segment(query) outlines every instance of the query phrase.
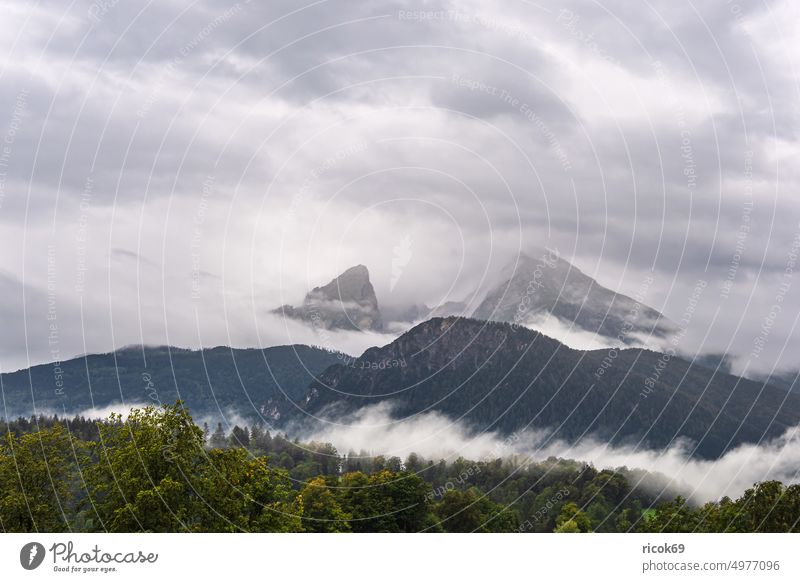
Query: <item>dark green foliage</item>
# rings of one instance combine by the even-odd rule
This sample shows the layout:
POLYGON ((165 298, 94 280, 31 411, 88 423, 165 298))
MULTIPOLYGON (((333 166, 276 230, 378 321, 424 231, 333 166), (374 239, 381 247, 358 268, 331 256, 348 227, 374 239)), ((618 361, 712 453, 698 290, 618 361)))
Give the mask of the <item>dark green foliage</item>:
POLYGON ((228 435, 220 424, 210 436, 196 425, 180 402, 175 405, 134 410, 126 420, 116 415, 90 429, 83 418, 67 422, 45 417, 12 422, 0 446, 0 528, 10 532, 105 531, 200 532, 262 531, 267 532, 590 532, 797 531, 800 514, 800 485, 784 486, 778 482, 759 483, 737 500, 726 499, 696 507, 679 498, 658 497, 648 491, 663 490, 655 476, 625 469, 599 471, 589 465, 553 458, 538 463, 516 457, 475 462, 464 459, 434 462, 412 453, 405 462, 395 457, 377 457, 351 451, 344 458, 328 443, 300 443, 281 434, 272 435, 261 426, 235 427, 228 435), (77 438, 72 427, 89 438, 77 438))
POLYGON ((69 435, 62 425, 55 424, 48 428, 18 436, 6 432, 0 446, 0 525, 5 532, 61 532, 71 530, 70 518, 75 512, 76 496, 77 461, 83 454, 83 446, 69 435))
POLYGON ((519 527, 518 518, 516 512, 492 501, 475 487, 465 491, 454 490, 446 491, 441 501, 436 507, 437 514, 445 531, 466 533, 473 532, 483 532, 483 533, 516 531, 519 527))
POLYGON ((111 420, 100 425, 100 441, 91 445, 92 455, 83 468, 89 497, 83 505, 94 518, 96 530, 117 532, 140 531, 164 532, 179 531, 256 531, 266 528, 270 531, 293 531, 299 526, 290 509, 291 499, 289 481, 284 472, 269 470, 265 460, 253 458, 241 448, 207 450, 203 441, 203 434, 180 404, 160 409, 149 408, 133 410, 127 420, 112 415, 111 420))
POLYGON ((0 433, 5 434, 10 432, 17 436, 51 428, 58 426, 63 427, 75 438, 86 441, 92 441, 97 440, 99 433, 96 420, 87 419, 82 416, 76 416, 72 418, 60 418, 56 416, 46 416, 40 415, 27 418, 21 417, 9 422, 0 420, 0 433))
POLYGON ((639 528, 642 532, 771 532, 775 533, 800 532, 800 485, 795 484, 787 487, 777 481, 768 481, 759 483, 746 490, 742 497, 734 501, 726 497, 715 503, 708 503, 700 507, 694 507, 680 497, 671 502, 661 505, 654 511, 647 513, 639 528))
POLYGON ((304 531, 312 533, 328 533, 347 532, 351 531, 350 522, 351 516, 342 509, 340 498, 328 485, 324 477, 316 477, 309 480, 296 497, 295 508, 296 513, 302 516, 302 522, 304 531))

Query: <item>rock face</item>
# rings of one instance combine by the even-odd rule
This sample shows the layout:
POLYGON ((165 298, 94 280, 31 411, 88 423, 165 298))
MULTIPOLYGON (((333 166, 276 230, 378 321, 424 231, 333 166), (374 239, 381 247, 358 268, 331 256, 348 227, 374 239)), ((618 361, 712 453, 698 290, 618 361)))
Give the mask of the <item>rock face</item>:
POLYGON ((307 294, 302 305, 298 307, 284 306, 274 311, 289 317, 302 320, 320 329, 368 330, 377 331, 383 329, 382 320, 375 291, 370 281, 368 268, 363 265, 358 265, 350 268, 324 286, 315 288, 307 294))
POLYGON ((654 336, 662 339, 677 330, 676 326, 662 314, 638 301, 605 288, 567 261, 559 257, 555 251, 543 250, 531 256, 521 254, 518 262, 508 267, 501 283, 489 291, 485 298, 472 313, 472 317, 478 319, 528 325, 550 315, 569 325, 573 324, 586 331, 617 340, 625 344, 637 343, 641 337, 654 336))
POLYGON ((546 318, 555 318, 566 327, 611 339, 615 345, 652 346, 660 343, 647 341, 651 338, 666 339, 678 330, 677 326, 659 312, 649 307, 643 301, 610 291, 553 251, 541 250, 528 255, 523 254, 506 269, 495 286, 490 289, 473 311, 464 302, 448 301, 434 307, 419 303, 388 307, 382 315, 374 289, 370 281, 368 269, 362 265, 352 267, 324 286, 315 288, 307 294, 302 305, 296 307, 285 305, 274 312, 303 321, 318 329, 377 331, 391 332, 405 330, 410 324, 436 317, 467 316, 476 319, 516 324, 541 329, 546 318))

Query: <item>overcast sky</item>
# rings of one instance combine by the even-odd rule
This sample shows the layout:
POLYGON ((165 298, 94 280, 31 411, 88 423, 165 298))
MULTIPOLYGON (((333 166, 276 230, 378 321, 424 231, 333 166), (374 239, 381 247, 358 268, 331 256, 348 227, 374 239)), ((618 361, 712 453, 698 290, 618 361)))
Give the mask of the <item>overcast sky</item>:
MULTIPOLYGON (((607 287, 633 295, 653 270, 645 301, 677 321, 686 311, 698 280, 707 283, 689 320, 684 349, 733 353, 741 371, 799 366, 800 275, 793 264, 800 240, 799 88, 800 8, 797 2, 700 1, 626 2, 398 2, 394 1, 144 2, 3 2, 0 23, 0 234, 4 251, 0 256, 0 369, 5 370, 139 342, 188 346, 327 342, 298 326, 287 327, 267 313, 282 303, 299 303, 306 291, 356 263, 368 265, 381 303, 435 302, 465 297, 520 250, 547 243, 607 287)), ((388 338, 347 333, 331 341, 352 353, 388 338)))

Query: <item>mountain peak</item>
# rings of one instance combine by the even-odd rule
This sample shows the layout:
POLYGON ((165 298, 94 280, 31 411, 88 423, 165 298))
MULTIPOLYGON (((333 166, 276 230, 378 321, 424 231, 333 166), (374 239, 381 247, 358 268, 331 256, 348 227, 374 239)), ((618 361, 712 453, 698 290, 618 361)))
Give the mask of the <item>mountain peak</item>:
POLYGON ((355 300, 359 300, 371 292, 374 296, 374 290, 372 287, 369 276, 369 272, 366 266, 360 264, 349 268, 324 286, 320 287, 315 287, 312 292, 323 293, 326 298, 331 299, 338 299, 342 301, 355 300))
POLYGON ((376 331, 382 329, 382 320, 375 291, 370 281, 368 268, 364 265, 360 264, 349 268, 325 285, 311 290, 306 296, 302 305, 298 307, 285 306, 275 311, 295 319, 299 319, 325 329, 370 330, 376 331))
POLYGON ((666 338, 674 329, 674 325, 660 313, 634 299, 607 289, 561 256, 556 249, 537 249, 530 254, 521 253, 502 271, 499 284, 490 290, 472 314, 474 318, 515 323, 535 327, 552 316, 567 325, 627 344, 636 344, 651 336, 666 338))
POLYGON ((354 266, 347 269, 342 275, 342 276, 350 274, 356 274, 365 276, 369 278, 369 271, 367 267, 363 264, 359 264, 354 266))

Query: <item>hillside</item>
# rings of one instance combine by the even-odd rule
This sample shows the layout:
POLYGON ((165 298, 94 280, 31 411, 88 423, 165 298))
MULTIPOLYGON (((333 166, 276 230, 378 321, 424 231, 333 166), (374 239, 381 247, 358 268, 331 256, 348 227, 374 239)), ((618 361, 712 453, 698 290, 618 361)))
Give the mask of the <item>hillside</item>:
POLYGON ((735 445, 775 437, 800 421, 800 398, 783 390, 722 373, 674 357, 665 361, 663 354, 640 349, 584 351, 573 350, 537 332, 513 325, 457 318, 438 318, 422 323, 385 347, 369 349, 355 361, 333 365, 310 384, 304 405, 306 413, 339 417, 364 406, 390 400, 399 419, 433 410, 467 422, 477 431, 497 430, 509 434, 529 427, 549 431, 550 437, 574 441, 591 434, 613 444, 628 443, 661 449, 682 437, 696 443, 695 456, 716 457, 735 445))
POLYGON ((72 413, 122 403, 172 403, 178 398, 183 399, 192 412, 202 414, 233 408, 241 415, 256 414, 252 402, 261 402, 265 399, 299 398, 313 376, 339 360, 339 355, 321 349, 299 345, 254 349, 211 348, 197 351, 164 347, 129 347, 110 353, 76 358, 63 362, 57 367, 51 364, 39 365, 29 369, 0 375, 0 380, 7 416, 32 413, 35 404, 37 410, 72 413))

